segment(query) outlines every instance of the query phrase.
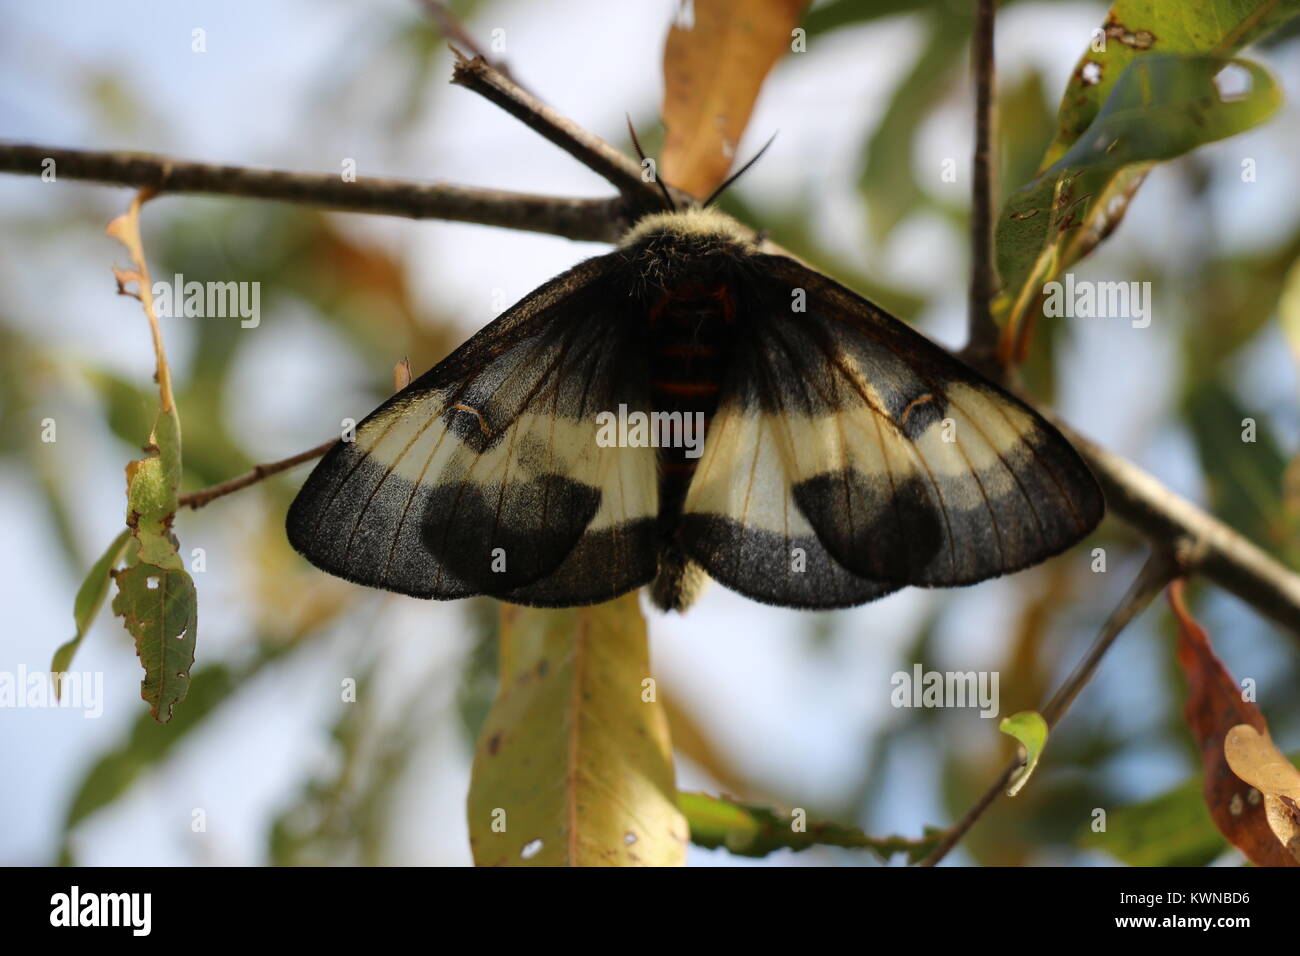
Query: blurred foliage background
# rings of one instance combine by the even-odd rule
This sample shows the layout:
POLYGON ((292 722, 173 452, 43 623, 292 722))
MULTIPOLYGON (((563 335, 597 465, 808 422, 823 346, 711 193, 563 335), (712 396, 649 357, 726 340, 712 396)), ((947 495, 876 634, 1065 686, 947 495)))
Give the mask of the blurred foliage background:
MULTIPOLYGON (((58 711, 0 711, 0 861, 8 863, 467 863, 463 802, 473 742, 495 692, 496 605, 484 599, 437 606, 356 588, 311 569, 284 542, 283 518, 302 471, 280 476, 176 520, 182 548, 204 547, 194 685, 170 725, 154 725, 138 695, 139 668, 119 620, 102 613, 74 666, 106 674, 103 718, 58 711), (357 704, 339 702, 340 681, 357 680, 357 704)), ((888 677, 921 661, 928 670, 1000 670, 1003 714, 1037 707, 1079 656, 1141 562, 1143 543, 1113 520, 1081 547, 1038 568, 970 590, 901 594, 865 608, 821 616, 771 610, 715 589, 686 617, 651 617, 651 651, 672 719, 681 783, 907 837, 955 818, 986 787, 1013 745, 973 711, 893 710, 888 677), (1090 570, 1094 547, 1107 549, 1107 573, 1090 570)), ((213 161, 332 171, 349 156, 366 172, 562 194, 605 195, 599 181, 482 101, 446 84, 452 56, 417 3, 331 1, 270 6, 66 3, 38 11, 7 2, 0 47, 0 136, 51 145, 148 150, 213 161), (205 27, 208 52, 190 50, 193 27, 205 27)), ((1145 330, 1115 319, 1041 322, 1025 372, 1028 390, 1090 435, 1199 502, 1293 568, 1300 562, 1300 433, 1295 355, 1280 322, 1279 299, 1300 287, 1299 46, 1291 29, 1250 52, 1276 74, 1289 100, 1271 124, 1157 169, 1114 238, 1074 271, 1084 279, 1151 281, 1156 320, 1145 330), (1257 160, 1258 181, 1240 182, 1241 157, 1257 160), (1244 417, 1259 423, 1256 443, 1239 440, 1244 417)), ((418 375, 493 315, 493 293, 509 301, 600 247, 465 225, 398 222, 246 200, 180 197, 145 206, 145 244, 155 279, 260 281, 262 321, 167 319, 164 326, 185 430, 185 492, 319 443, 344 415, 361 416, 391 391, 393 363, 406 356, 418 375)), ((967 3, 827 0, 805 15, 809 52, 783 60, 770 77, 740 152, 781 128, 777 147, 725 200, 727 210, 944 343, 960 342, 965 298, 970 17, 967 3), (957 158, 958 182, 940 176, 947 158, 957 158)), ((0 187, 0 483, 7 542, 0 669, 42 669, 70 631, 72 597, 86 569, 121 526, 122 471, 147 436, 156 401, 147 333, 136 303, 114 297, 110 265, 123 259, 102 229, 128 202, 127 190, 6 176, 0 187), (40 421, 58 422, 58 442, 41 443, 40 421)), ((953 859, 987 864, 1234 861, 1200 805, 1197 753, 1180 719, 1183 684, 1171 654, 1174 626, 1160 603, 1129 631, 1054 737, 1033 782, 1015 801, 999 801, 953 859), (1108 835, 1087 832, 1094 807, 1111 813, 1108 835)), ((659 57, 673 4, 483 2, 450 5, 477 37, 504 27, 507 63, 532 91, 624 147, 621 113, 630 112, 649 153, 661 145, 659 57)), ((1031 178, 1054 131, 1059 95, 1106 8, 1096 3, 1004 2, 999 23, 1000 187, 1004 195, 1031 178)), ((1191 606, 1238 677, 1257 678, 1261 705, 1283 750, 1300 746, 1295 642, 1231 597, 1194 587, 1191 606)), ((693 849, 693 864, 874 863, 862 852, 824 848, 743 862, 720 850, 693 849)))

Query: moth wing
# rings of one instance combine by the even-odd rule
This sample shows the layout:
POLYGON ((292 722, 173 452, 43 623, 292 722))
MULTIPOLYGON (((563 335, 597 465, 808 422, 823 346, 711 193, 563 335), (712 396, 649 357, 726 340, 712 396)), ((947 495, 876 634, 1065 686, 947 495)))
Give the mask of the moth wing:
POLYGON ((678 543, 690 558, 721 584, 757 601, 795 608, 834 608, 860 605, 898 589, 899 585, 869 580, 854 574, 835 559, 795 501, 786 460, 784 426, 776 417, 754 414, 746 404, 724 396, 709 428, 703 453, 688 490, 678 528, 678 543))
POLYGON ((355 441, 339 442, 315 468, 290 508, 286 529, 292 545, 318 567, 352 581, 419 597, 449 599, 483 593, 518 603, 552 606, 599 602, 642 585, 653 577, 656 565, 657 467, 653 448, 601 447, 596 414, 619 406, 647 410, 649 393, 643 355, 636 349, 635 324, 619 311, 627 299, 613 255, 591 259, 549 282, 480 331, 445 360, 380 406, 357 427, 355 441))
POLYGON ((751 544, 750 565, 736 568, 745 592, 767 589, 780 604, 792 585, 763 583, 760 572, 788 542, 781 529, 808 527, 831 560, 835 572, 803 589, 824 588, 829 601, 837 603, 845 592, 840 570, 881 587, 965 585, 1023 568, 1065 550, 1095 527, 1105 510, 1100 490, 1084 462, 1059 432, 1035 412, 906 326, 840 285, 782 256, 757 256, 747 304, 754 333, 738 343, 735 363, 685 505, 688 552, 712 574, 719 559, 715 547, 729 535, 751 544), (783 504, 753 513, 750 495, 724 488, 728 480, 759 488, 783 504))

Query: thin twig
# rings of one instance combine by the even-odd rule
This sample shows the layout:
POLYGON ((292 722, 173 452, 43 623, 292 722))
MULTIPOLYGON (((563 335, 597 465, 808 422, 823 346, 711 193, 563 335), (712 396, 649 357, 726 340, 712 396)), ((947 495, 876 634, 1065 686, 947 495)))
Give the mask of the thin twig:
POLYGON ((475 39, 446 4, 437 0, 417 0, 441 34, 454 45, 486 60, 492 67, 522 88, 527 89, 513 74, 504 60, 490 55, 475 39))
POLYGON ((997 287, 994 259, 993 208, 994 202, 992 140, 994 85, 995 81, 994 36, 995 0, 978 0, 972 47, 972 62, 975 90, 974 145, 972 164, 972 202, 970 220, 971 267, 968 307, 968 339, 962 358, 996 379, 1001 377, 1001 368, 997 361, 999 332, 990 309, 997 287))
POLYGON ((333 439, 313 448, 276 462, 255 465, 249 472, 239 476, 201 490, 180 496, 177 505, 198 509, 215 499, 232 493, 257 483, 270 476, 322 456, 337 443, 339 439, 333 439))
POLYGON ((136 298, 141 304, 149 325, 156 361, 155 379, 159 385, 160 414, 175 416, 175 403, 171 380, 170 368, 166 358, 161 329, 155 308, 149 270, 142 243, 140 228, 140 213, 144 203, 154 197, 155 192, 146 186, 140 190, 130 202, 127 213, 117 217, 109 223, 106 233, 115 238, 126 247, 134 265, 134 270, 113 270, 119 293, 136 298), (132 292, 126 285, 135 282, 136 290, 132 292))
POLYGON ((1158 547, 1152 551, 1139 573, 1120 602, 1103 624, 1096 639, 1085 656, 1040 712, 1050 729, 1056 725, 1081 691, 1095 674, 1103 657, 1127 625, 1176 577, 1183 573, 1182 558, 1186 552, 1181 545, 1173 547, 1158 547))
POLYGON ((194 162, 147 153, 66 149, 40 145, 0 142, 0 172, 40 175, 52 168, 56 179, 82 180, 132 187, 153 187, 158 193, 224 195, 292 202, 343 211, 469 222, 557 235, 576 240, 615 242, 625 228, 618 215, 624 204, 617 198, 599 199, 551 197, 497 190, 361 176, 349 182, 339 174, 305 173, 194 162))
MULTIPOLYGON (((616 188, 628 204, 631 217, 664 208, 658 185, 644 178, 642 167, 633 159, 607 142, 591 133, 520 88, 479 56, 471 60, 459 56, 451 81, 483 96, 577 159, 616 188)), ((688 205, 694 200, 677 189, 673 194, 679 205, 688 205)))
POLYGON ((1008 765, 994 782, 968 810, 961 820, 948 829, 935 847, 917 866, 932 867, 937 865, 955 846, 974 825, 998 797, 1004 794, 1023 764, 1018 755, 1008 765))
MULTIPOLYGON (((1156 547, 1121 601, 1103 624, 1089 651, 1040 712, 1050 729, 1057 724, 1079 693, 1094 676, 1103 657, 1127 625, 1176 577, 1182 573, 1179 560, 1172 548, 1156 547)), ((931 853, 921 862, 920 866, 933 866, 940 862, 965 835, 1006 788, 1024 763, 1018 754, 963 817, 947 831, 931 853)))

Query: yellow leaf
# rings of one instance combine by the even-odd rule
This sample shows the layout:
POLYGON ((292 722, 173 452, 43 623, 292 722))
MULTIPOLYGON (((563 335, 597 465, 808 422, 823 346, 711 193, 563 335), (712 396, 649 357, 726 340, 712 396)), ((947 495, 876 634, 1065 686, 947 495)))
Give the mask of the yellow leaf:
POLYGON ((1296 362, 1300 365, 1300 258, 1288 270, 1278 302, 1278 310, 1279 320, 1296 362))
POLYGON ((468 799, 469 829, 475 862, 479 865, 683 865, 689 830, 677 804, 667 720, 650 679, 645 623, 634 593, 596 607, 550 610, 503 606, 501 629, 501 688, 477 744, 468 799))
POLYGON ((792 34, 808 0, 695 0, 693 24, 688 27, 675 23, 669 31, 664 58, 665 91, 663 113, 667 134, 661 160, 663 180, 696 196, 706 196, 725 179, 764 78, 781 55, 792 48, 792 34))

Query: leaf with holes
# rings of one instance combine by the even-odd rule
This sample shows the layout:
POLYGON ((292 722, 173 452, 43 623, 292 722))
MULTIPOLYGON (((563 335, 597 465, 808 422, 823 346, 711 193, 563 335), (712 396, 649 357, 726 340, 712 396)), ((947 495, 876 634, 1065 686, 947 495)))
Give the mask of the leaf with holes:
POLYGON ((162 723, 170 720, 174 705, 184 699, 190 683, 190 668, 193 663, 197 626, 197 605, 195 587, 188 573, 182 567, 160 567, 139 559, 139 545, 133 542, 128 551, 128 567, 115 573, 118 590, 112 605, 114 613, 121 617, 135 641, 137 653, 145 670, 145 677, 141 684, 141 697, 150 704, 153 717, 162 723))
POLYGON ((1300 12, 1300 0, 1198 0, 1193 4, 1183 0, 1118 0, 1109 9, 1105 23, 1095 31, 1088 49, 1082 54, 1068 82, 1057 117, 1058 131, 1045 155, 1042 169, 1058 161, 1091 125, 1123 71, 1139 57, 1153 53, 1203 53, 1225 58, 1273 31, 1300 12))
POLYGON ((683 865, 689 830, 677 806, 667 719, 650 680, 646 628, 635 592, 603 605, 555 610, 502 606, 499 695, 481 731, 474 759, 468 803, 469 827, 474 860, 478 865, 683 865))
POLYGON ((114 613, 122 618, 135 641, 137 653, 145 670, 141 696, 150 703, 152 716, 163 723, 170 719, 174 705, 184 699, 189 685, 189 669, 194 660, 197 608, 196 589, 180 558, 177 541, 170 528, 176 510, 180 471, 179 421, 174 407, 168 412, 159 412, 146 457, 127 465, 128 525, 132 535, 126 547, 127 567, 114 575, 119 591, 112 604, 114 613))
POLYGON ((1058 160, 1009 198, 996 225, 998 271, 1003 291, 993 305, 1008 327, 1003 349, 1022 357, 1026 321, 1038 305, 1044 284, 1092 250, 1117 224, 1149 165, 1185 154, 1199 146, 1240 133, 1268 119, 1282 102, 1279 87, 1262 66, 1237 59, 1230 62, 1202 55, 1148 54, 1131 63, 1117 81, 1091 124, 1058 160))

